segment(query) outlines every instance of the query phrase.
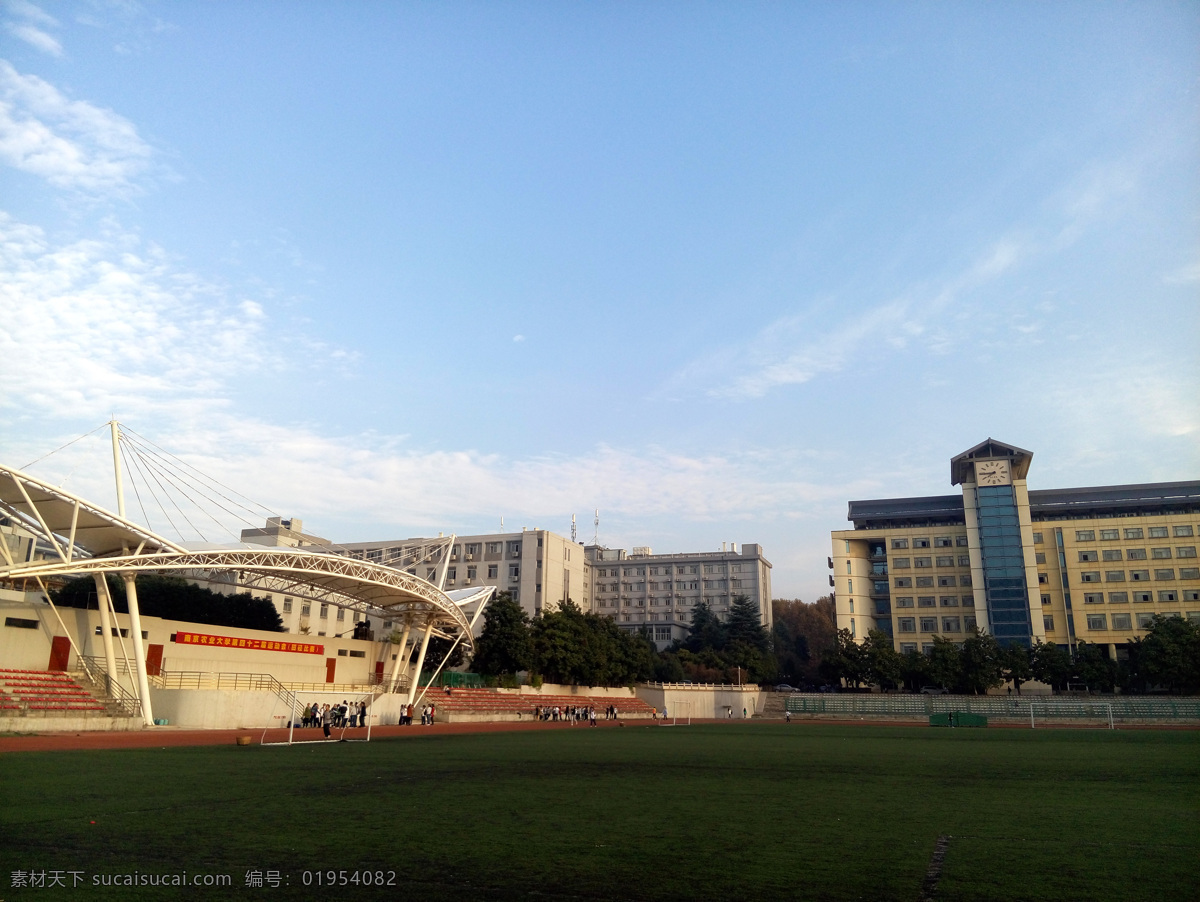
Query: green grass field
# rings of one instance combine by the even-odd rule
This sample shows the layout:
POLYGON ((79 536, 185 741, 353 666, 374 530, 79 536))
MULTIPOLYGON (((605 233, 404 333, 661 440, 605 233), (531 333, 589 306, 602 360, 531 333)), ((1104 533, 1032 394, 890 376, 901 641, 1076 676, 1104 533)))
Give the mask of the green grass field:
POLYGON ((1200 884, 1200 733, 842 727, 750 723, 669 728, 585 729, 373 740, 370 744, 180 748, 122 751, 7 754, 0 766, 4 802, 0 815, 0 900, 69 898, 592 899, 744 899, 917 900, 937 837, 950 836, 936 898, 959 900, 1191 900, 1200 884), (98 874, 184 872, 232 875, 232 889, 102 889, 91 884, 98 874), (304 871, 395 871, 397 887, 304 887, 304 871), (78 871, 85 882, 73 890, 13 888, 12 871, 78 871), (281 887, 245 888, 246 871, 279 871, 281 887))

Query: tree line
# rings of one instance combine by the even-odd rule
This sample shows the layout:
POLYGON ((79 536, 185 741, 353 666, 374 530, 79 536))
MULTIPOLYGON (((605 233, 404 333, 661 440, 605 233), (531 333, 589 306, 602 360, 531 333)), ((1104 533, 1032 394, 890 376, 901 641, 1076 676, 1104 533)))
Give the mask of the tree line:
POLYGON ((1153 620, 1145 636, 1129 641, 1127 660, 1112 661, 1103 645, 1077 641, 1073 651, 1053 643, 1036 642, 1030 647, 1017 644, 1001 645, 992 635, 976 631, 961 644, 936 636, 928 652, 895 652, 892 638, 873 629, 863 643, 857 643, 847 630, 838 631, 834 645, 820 664, 824 676, 832 681, 844 680, 851 688, 874 686, 887 691, 901 689, 916 691, 928 686, 964 694, 981 694, 1009 682, 1019 695, 1023 683, 1036 679, 1058 691, 1077 688, 1093 691, 1143 693, 1159 687, 1174 693, 1200 692, 1200 626, 1182 618, 1158 615, 1153 620))

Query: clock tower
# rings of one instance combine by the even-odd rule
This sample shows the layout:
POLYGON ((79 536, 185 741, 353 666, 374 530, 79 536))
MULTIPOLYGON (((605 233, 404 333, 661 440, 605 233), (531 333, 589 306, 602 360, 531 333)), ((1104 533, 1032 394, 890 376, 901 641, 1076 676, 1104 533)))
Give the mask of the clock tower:
POLYGON ((972 587, 977 611, 986 611, 986 630, 1003 644, 1019 643, 1027 646, 1040 639, 1045 641, 1026 477, 1033 456, 1031 452, 990 439, 954 457, 951 462, 952 484, 962 485, 964 508, 972 573, 972 587))

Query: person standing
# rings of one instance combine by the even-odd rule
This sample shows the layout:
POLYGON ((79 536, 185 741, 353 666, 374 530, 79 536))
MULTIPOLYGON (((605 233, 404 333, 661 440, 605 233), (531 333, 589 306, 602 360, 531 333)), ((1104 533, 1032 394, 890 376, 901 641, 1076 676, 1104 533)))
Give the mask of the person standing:
POLYGON ((326 704, 321 713, 321 724, 325 738, 330 739, 330 731, 332 716, 329 705, 326 704))

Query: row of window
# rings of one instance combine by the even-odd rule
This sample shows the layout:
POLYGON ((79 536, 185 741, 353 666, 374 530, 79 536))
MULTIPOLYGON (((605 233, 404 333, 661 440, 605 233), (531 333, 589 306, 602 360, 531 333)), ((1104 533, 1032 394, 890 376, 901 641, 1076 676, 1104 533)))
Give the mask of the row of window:
MULTIPOLYGON (((1132 599, 1134 603, 1148 603, 1153 601, 1156 593, 1158 602, 1175 602, 1181 597, 1187 601, 1200 601, 1200 590, 1186 590, 1182 592, 1175 590, 1160 590, 1156 592, 1132 592, 1132 599)), ((1122 591, 1108 593, 1108 604, 1124 604, 1129 602, 1131 593, 1122 591)), ((1105 593, 1084 593, 1084 604, 1101 604, 1105 602, 1105 593)), ((1042 597, 1048 600, 1048 595, 1042 597)))
MULTIPOLYGON (((1164 526, 1140 527, 1129 527, 1122 529, 1113 528, 1096 530, 1092 529, 1075 531, 1076 542, 1095 541, 1099 532, 1099 541, 1113 541, 1123 538, 1127 540, 1136 540, 1146 538, 1166 538, 1170 535, 1177 537, 1192 537, 1194 533, 1192 525, 1178 525, 1171 527, 1164 526)), ((1039 540, 1040 533, 1035 533, 1035 542, 1039 540)))
MULTIPOLYGON (((1086 617, 1088 631, 1100 631, 1109 629, 1109 621, 1111 617, 1111 629, 1116 630, 1128 630, 1132 628, 1132 615, 1127 613, 1088 613, 1086 617)), ((1157 615, 1146 613, 1137 613, 1136 617, 1137 629, 1142 630, 1148 629, 1152 624, 1153 618, 1157 615)), ((1186 613, 1188 621, 1200 624, 1200 611, 1190 611, 1186 613)), ((1181 616, 1177 611, 1164 616, 1181 616)))
MULTIPOLYGON (((684 575, 698 574, 700 565, 676 565, 673 569, 670 565, 647 567, 646 566, 597 568, 597 576, 603 578, 623 576, 627 577, 636 576, 646 576, 648 568, 649 576, 672 576, 672 568, 675 574, 684 575)), ((704 575, 722 575, 726 573, 726 564, 703 564, 703 571, 704 575)), ((753 573, 752 565, 733 563, 728 566, 728 573, 753 573)))
MULTIPOLYGON (((1153 570, 1153 579, 1158 580, 1176 580, 1176 571, 1172 568, 1161 568, 1153 570)), ((1104 572, 1104 582, 1126 582, 1126 570, 1110 570, 1104 572)), ((1151 577, 1151 571, 1146 569, 1128 571, 1128 581, 1149 581, 1151 577)), ((1200 568, 1179 568, 1179 578, 1185 580, 1200 579, 1200 568)), ((1080 576, 1080 581, 1086 583, 1101 582, 1101 571, 1081 571, 1080 576)), ((1048 582, 1048 578, 1042 580, 1043 574, 1039 574, 1039 582, 1048 582)))
MULTIPOLYGON (((894 588, 931 587, 935 586, 935 577, 929 576, 927 577, 895 577, 893 582, 894 588)), ((959 586, 968 587, 972 586, 971 577, 968 573, 959 576, 943 575, 936 577, 936 587, 950 587, 959 586)))
POLYGON ((892 558, 891 565, 892 569, 905 569, 911 566, 917 568, 928 568, 936 566, 940 568, 951 567, 970 567, 970 555, 957 555, 959 556, 947 555, 949 556, 925 557, 917 557, 913 558, 903 557, 892 558))
POLYGON ((918 631, 917 627, 919 620, 920 633, 957 633, 965 631, 969 632, 977 627, 976 616, 944 616, 940 618, 940 631, 939 627, 939 617, 897 617, 897 628, 900 633, 913 633, 918 631))
MULTIPOLYGON (((917 596, 916 601, 916 607, 938 607, 939 599, 933 596, 917 596)), ((940 596, 940 603, 941 607, 956 607, 960 605, 959 596, 940 596)), ((895 598, 896 608, 914 608, 914 597, 904 596, 895 598)), ((961 600, 962 607, 974 607, 974 595, 962 595, 961 600)))
MULTIPOLYGON (((1120 561, 1124 558, 1122 549, 1105 549, 1101 551, 1091 550, 1079 550, 1078 555, 1079 562, 1112 561, 1120 561)), ((1196 546, 1174 546, 1174 557, 1184 559, 1197 558, 1196 546)), ((1151 547, 1150 552, 1150 559, 1172 559, 1172 547, 1151 547)), ((1131 548, 1124 551, 1125 560, 1147 560, 1147 552, 1145 548, 1131 548)))
MULTIPOLYGON (((929 538, 925 537, 913 538, 911 547, 916 549, 931 548, 967 547, 968 543, 967 536, 961 535, 953 537, 947 536, 929 538)), ((895 538, 890 541, 893 550, 910 548, 910 540, 906 538, 895 538)))

